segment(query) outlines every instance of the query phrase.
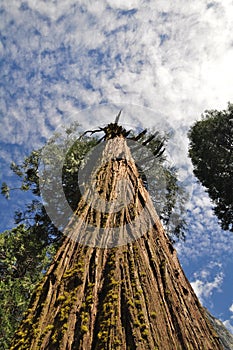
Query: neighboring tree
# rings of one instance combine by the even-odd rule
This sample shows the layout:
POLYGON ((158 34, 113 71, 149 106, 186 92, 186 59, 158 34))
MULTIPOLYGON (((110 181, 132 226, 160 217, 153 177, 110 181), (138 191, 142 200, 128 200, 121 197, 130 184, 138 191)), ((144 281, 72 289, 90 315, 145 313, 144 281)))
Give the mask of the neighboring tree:
MULTIPOLYGON (((62 242, 63 235, 52 223, 41 201, 38 169, 43 148, 31 153, 21 165, 12 164, 12 170, 19 178, 18 188, 31 194, 33 198, 26 206, 25 210, 18 211, 15 216, 15 221, 18 226, 11 231, 4 232, 1 236, 0 247, 2 252, 1 257, 0 273, 5 276, 1 281, 0 293, 5 296, 0 300, 1 315, 0 313, 1 322, 4 326, 4 333, 0 342, 0 347, 6 350, 10 337, 20 321, 23 312, 27 307, 32 290, 42 277, 54 253, 62 242), (6 273, 10 268, 13 272, 6 277, 6 273), (2 253, 7 251, 7 257, 2 253)), ((162 208, 159 214, 172 241, 184 238, 184 220, 179 217, 184 208, 185 197, 184 192, 178 185, 175 169, 168 166, 163 151, 166 140, 157 133, 147 134, 143 131, 139 141, 141 145, 151 139, 146 145, 150 151, 144 155, 145 158, 157 148, 160 154, 154 167, 153 159, 149 159, 138 166, 139 173, 146 185, 150 184, 150 192, 154 203, 156 207, 162 208), (161 186, 154 180, 162 175, 165 179, 165 187, 161 186)), ((81 134, 78 130, 79 126, 75 124, 65 131, 65 137, 61 134, 56 134, 50 141, 50 154, 48 160, 48 172, 50 167, 49 159, 53 159, 53 167, 60 162, 65 152, 66 156, 63 168, 63 186, 66 197, 72 209, 76 210, 81 196, 77 186, 78 171, 86 154, 99 142, 99 138, 85 134, 80 138, 81 134)), ((63 210, 55 189, 53 189, 51 199, 61 206, 59 210, 63 210)), ((2 183, 2 192, 7 198, 11 194, 7 184, 2 183)), ((131 139, 135 136, 131 133, 131 139)), ((135 154, 141 150, 137 149, 135 154)), ((145 153, 145 146, 142 151, 145 153)))
POLYGON ((190 145, 189 154, 194 167, 194 173, 199 180, 206 189, 214 205, 214 212, 220 221, 222 229, 233 231, 233 104, 228 103, 228 109, 222 111, 212 110, 206 111, 202 117, 202 120, 196 122, 191 128, 189 133, 190 145))
POLYGON ((29 229, 22 225, 20 225, 11 231, 6 231, 0 235, 0 322, 1 326, 0 335, 0 348, 6 350, 9 348, 9 344, 16 327, 21 320, 23 313, 27 307, 32 293, 36 285, 43 275, 43 271, 46 271, 51 262, 51 258, 54 254, 53 247, 45 245, 38 237, 38 233, 33 227, 29 229))
MULTIPOLYGON (((91 198, 96 202, 96 196, 92 196, 91 186, 87 186, 66 229, 71 236, 65 238, 44 278, 34 292, 28 309, 12 341, 10 350, 48 349, 52 350, 77 349, 113 350, 182 349, 206 349, 219 350, 223 349, 218 336, 207 319, 205 310, 199 302, 179 263, 176 253, 164 230, 141 178, 125 139, 125 130, 117 125, 109 125, 110 129, 116 132, 106 134, 106 142, 98 160, 98 167, 94 167, 90 175, 90 183, 96 186, 104 206, 102 211, 97 209, 87 199, 91 198), (121 194, 131 193, 131 202, 118 208, 117 199, 119 194, 118 183, 123 183, 121 194), (92 242, 92 245, 80 245, 80 237, 84 237, 85 241, 92 242), (112 211, 108 210, 110 201, 112 211), (81 224, 77 218, 82 217, 81 224), (122 243, 126 237, 126 243, 122 243)), ((159 145, 155 150, 155 156, 160 156, 159 145)), ((93 165, 89 158, 86 167, 93 165)))

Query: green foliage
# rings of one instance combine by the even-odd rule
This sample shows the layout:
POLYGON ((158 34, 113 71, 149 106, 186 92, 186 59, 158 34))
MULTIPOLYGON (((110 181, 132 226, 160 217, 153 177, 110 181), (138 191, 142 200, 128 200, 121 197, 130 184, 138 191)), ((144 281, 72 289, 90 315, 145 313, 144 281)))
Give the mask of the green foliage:
POLYGON ((8 199, 9 199, 10 193, 10 189, 5 182, 3 182, 1 188, 1 194, 7 198, 8 199))
POLYGON ((190 144, 189 155, 192 161, 194 168, 194 173, 204 187, 205 186, 210 197, 214 204, 214 211, 220 222, 222 229, 233 231, 233 104, 228 103, 228 109, 222 111, 212 110, 206 111, 202 117, 202 120, 196 122, 191 128, 189 134, 190 144))
POLYGON ((136 152, 132 151, 132 154, 134 158, 142 160, 138 167, 139 174, 143 181, 149 192, 156 210, 164 226, 169 237, 173 243, 177 240, 181 239, 185 239, 185 222, 184 218, 185 208, 185 204, 187 200, 186 194, 183 188, 178 185, 176 168, 169 165, 166 160, 166 156, 164 152, 169 135, 163 136, 153 130, 152 132, 144 135, 139 141, 144 147, 138 149, 136 152), (151 141, 147 143, 147 140, 152 138, 154 134, 155 136, 151 141), (151 157, 152 153, 155 156, 151 157))
POLYGON ((9 342, 17 327, 22 318, 23 313, 26 309, 32 292, 38 282, 42 277, 44 272, 49 266, 54 251, 52 247, 43 247, 37 236, 33 233, 33 229, 29 230, 24 225, 20 225, 11 231, 3 232, 0 236, 0 275, 1 279, 0 284, 0 322, 1 326, 0 347, 2 349, 8 349, 9 342))

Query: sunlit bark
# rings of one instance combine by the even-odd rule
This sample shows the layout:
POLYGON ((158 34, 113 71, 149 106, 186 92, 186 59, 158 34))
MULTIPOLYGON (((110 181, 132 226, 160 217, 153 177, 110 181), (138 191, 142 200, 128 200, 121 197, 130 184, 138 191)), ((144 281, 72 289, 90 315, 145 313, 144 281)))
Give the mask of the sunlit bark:
POLYGON ((108 206, 108 210, 98 211, 93 202, 88 201, 90 189, 85 192, 75 214, 79 220, 72 219, 66 230, 67 235, 45 277, 34 293, 28 311, 12 342, 11 350, 21 349, 80 350, 136 349, 161 350, 213 350, 222 349, 219 339, 209 322, 203 308, 200 304, 178 261, 176 252, 166 235, 153 206, 148 193, 139 178, 137 170, 123 137, 116 137, 107 141, 102 164, 98 171, 93 173, 93 180, 104 203, 108 206), (130 198, 130 204, 114 211, 116 195, 116 183, 124 179, 126 200, 130 198), (109 211, 109 204, 113 206, 109 211))

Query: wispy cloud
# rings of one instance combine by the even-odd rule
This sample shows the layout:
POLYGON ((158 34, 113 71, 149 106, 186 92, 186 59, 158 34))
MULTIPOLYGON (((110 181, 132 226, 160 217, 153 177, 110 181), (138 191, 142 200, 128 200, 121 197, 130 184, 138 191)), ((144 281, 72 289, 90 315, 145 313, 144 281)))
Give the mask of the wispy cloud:
POLYGON ((233 334, 233 326, 231 321, 229 320, 225 320, 227 321, 223 321, 223 323, 228 330, 233 334))
MULTIPOLYGON (((202 303, 204 303, 206 299, 208 299, 211 297, 214 290, 221 291, 221 286, 223 281, 223 277, 224 277, 223 273, 220 273, 216 275, 212 281, 206 281, 206 278, 203 279, 205 280, 197 279, 195 281, 191 282, 191 284, 197 296, 202 303)), ((206 270, 204 273, 203 277, 205 277, 206 270)))
POLYGON ((223 321, 223 323, 229 331, 233 334, 233 304, 232 304, 229 309, 229 310, 232 314, 230 317, 230 319, 223 321))
POLYGON ((32 126, 38 135, 48 136, 49 130, 48 123, 54 128, 65 119, 66 115, 85 106, 106 102, 134 103, 162 111, 172 121, 177 120, 182 124, 188 125, 199 116, 204 109, 210 107, 225 107, 226 103, 231 97, 229 86, 233 76, 231 65, 233 50, 230 42, 232 5, 228 2, 216 3, 212 6, 207 6, 207 2, 197 1, 194 7, 182 1, 172 5, 158 4, 155 9, 153 2, 131 1, 127 5, 122 2, 104 1, 97 7, 90 1, 77 3, 73 1, 56 2, 35 2, 31 0, 27 2, 12 1, 10 6, 7 1, 3 1, 1 46, 3 55, 4 88, 3 93, 5 104, 4 122, 9 128, 8 136, 2 135, 6 140, 13 136, 18 143, 26 139, 21 137, 20 124, 24 124, 24 135, 29 143, 35 142, 37 136, 30 133, 32 126), (14 127, 15 123, 20 132, 17 137, 14 127), (59 115, 57 108, 64 113, 59 115))
MULTIPOLYGON (((233 313, 233 304, 232 304, 229 309, 229 311, 233 313)), ((232 316, 233 318, 233 315, 232 316)))
POLYGON ((222 270, 222 264, 211 261, 206 267, 194 273, 194 281, 190 282, 196 294, 200 301, 204 304, 208 301, 209 301, 214 291, 221 292, 221 288, 223 281, 224 277, 224 273, 220 270, 222 270))

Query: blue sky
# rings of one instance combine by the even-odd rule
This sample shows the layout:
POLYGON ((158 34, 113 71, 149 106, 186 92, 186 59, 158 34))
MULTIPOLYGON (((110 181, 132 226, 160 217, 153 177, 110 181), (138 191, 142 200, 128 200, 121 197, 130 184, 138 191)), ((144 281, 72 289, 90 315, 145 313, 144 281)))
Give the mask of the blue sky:
MULTIPOLYGON (((176 245, 180 260, 186 273, 201 301, 216 316, 218 316, 233 333, 233 235, 220 229, 211 209, 211 204, 203 189, 192 176, 192 165, 187 156, 188 144, 187 131, 206 109, 225 109, 229 100, 233 103, 233 35, 233 4, 231 0, 214 1, 198 0, 190 2, 181 0, 174 2, 133 0, 126 2, 122 0, 82 1, 64 0, 38 1, 2 0, 0 7, 0 90, 0 146, 1 181, 9 181, 14 187, 16 179, 12 178, 9 168, 10 161, 20 162, 30 151, 43 145, 62 124, 68 125, 73 119, 81 122, 84 128, 103 125, 113 120, 119 109, 123 107, 122 122, 131 127, 155 127, 164 130, 173 130, 173 136, 168 146, 169 161, 178 167, 180 180, 185 186, 191 198, 187 206, 187 218, 189 225, 186 242, 176 245)), ((24 200, 22 195, 14 194, 8 203, 0 197, 1 213, 1 230, 11 227, 14 210, 23 206, 24 200)))

